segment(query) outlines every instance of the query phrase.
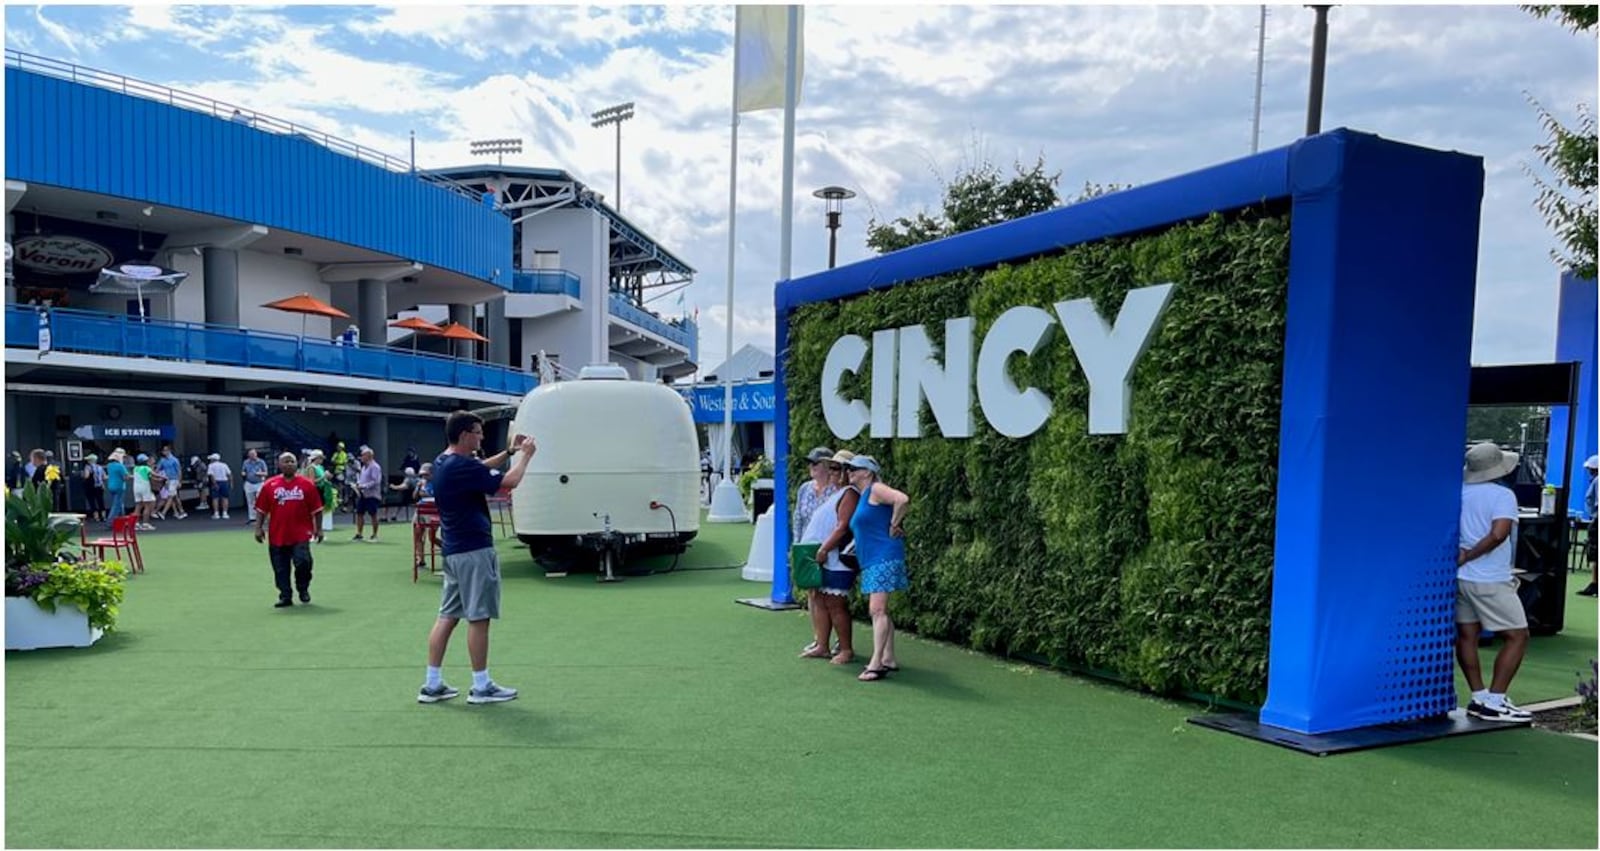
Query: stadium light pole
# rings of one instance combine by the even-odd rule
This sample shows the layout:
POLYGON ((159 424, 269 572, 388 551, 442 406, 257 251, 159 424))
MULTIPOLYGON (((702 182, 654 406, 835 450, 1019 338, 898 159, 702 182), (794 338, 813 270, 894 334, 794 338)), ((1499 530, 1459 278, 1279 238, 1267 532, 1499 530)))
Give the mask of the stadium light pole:
POLYGON ((828 269, 834 269, 836 264, 836 238, 840 223, 843 202, 856 196, 853 191, 839 186, 828 186, 814 191, 813 196, 825 201, 826 223, 829 235, 828 269))
POLYGON ((1315 13, 1307 113, 1306 135, 1311 136, 1320 132, 1322 112, 1327 42, 1327 16, 1330 5, 1311 5, 1315 13))
POLYGON ((522 153, 522 138, 504 138, 498 139, 475 140, 469 143, 472 155, 497 155, 497 164, 503 165, 503 155, 507 153, 522 153))
POLYGON ((629 120, 633 117, 634 102, 627 102, 592 113, 592 127, 598 128, 609 125, 616 125, 616 172, 615 195, 613 206, 617 211, 621 213, 620 194, 620 176, 621 125, 624 121, 629 120))

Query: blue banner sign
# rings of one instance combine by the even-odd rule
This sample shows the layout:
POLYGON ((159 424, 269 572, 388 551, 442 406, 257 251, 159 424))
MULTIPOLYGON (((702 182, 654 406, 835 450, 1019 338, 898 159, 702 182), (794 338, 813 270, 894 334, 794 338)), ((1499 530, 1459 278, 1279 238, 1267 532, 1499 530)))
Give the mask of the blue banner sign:
MULTIPOLYGON (((772 422, 775 417, 775 402, 774 387, 771 380, 733 385, 732 409, 734 422, 772 422)), ((720 423, 724 421, 725 386, 719 384, 713 385, 700 385, 680 392, 689 403, 695 423, 720 423)))
POLYGON ((92 425, 78 426, 73 432, 74 436, 84 440, 99 441, 159 439, 165 441, 174 440, 176 432, 174 425, 92 425))

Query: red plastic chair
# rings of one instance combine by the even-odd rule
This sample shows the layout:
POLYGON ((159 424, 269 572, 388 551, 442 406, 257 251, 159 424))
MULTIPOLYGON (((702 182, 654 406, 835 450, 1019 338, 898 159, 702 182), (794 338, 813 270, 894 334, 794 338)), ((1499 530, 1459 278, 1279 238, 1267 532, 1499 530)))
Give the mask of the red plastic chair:
POLYGON ((112 519, 109 537, 98 538, 91 540, 87 538, 86 527, 80 527, 80 536, 83 549, 87 550, 94 549, 96 559, 104 560, 109 549, 117 559, 122 560, 131 567, 133 573, 144 573, 144 567, 137 539, 137 515, 130 514, 112 519), (129 555, 124 559, 124 551, 129 555))
POLYGON ((421 566, 426 562, 430 575, 436 570, 438 553, 442 550, 442 543, 439 538, 440 518, 436 504, 430 502, 416 504, 413 519, 413 583, 417 581, 421 566))
POLYGON ((488 498, 487 503, 492 512, 492 521, 502 535, 509 535, 512 530, 512 503, 511 490, 502 487, 494 496, 488 498))

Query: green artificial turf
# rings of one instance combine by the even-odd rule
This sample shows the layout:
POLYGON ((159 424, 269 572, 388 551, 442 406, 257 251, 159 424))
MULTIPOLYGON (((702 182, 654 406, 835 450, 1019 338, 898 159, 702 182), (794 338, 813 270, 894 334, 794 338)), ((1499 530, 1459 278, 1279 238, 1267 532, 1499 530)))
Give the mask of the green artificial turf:
MULTIPOLYGON (((131 581, 120 630, 91 648, 6 654, 6 844, 33 847, 519 847, 1016 847, 1023 846, 1462 847, 1595 847, 1596 745, 1540 730, 1515 730, 1318 759, 1184 723, 1200 708, 904 636, 898 641, 903 671, 881 684, 857 683, 857 668, 795 658, 810 635, 805 613, 760 611, 733 602, 765 591, 722 566, 744 562, 751 526, 710 526, 679 572, 602 585, 583 575, 547 580, 510 541, 503 546, 504 618, 493 627, 490 669, 497 680, 523 690, 519 701, 488 706, 416 704, 440 579, 412 583, 404 528, 386 527, 380 544, 349 543, 346 528, 318 549, 313 606, 278 610, 265 554, 241 529, 143 536, 148 573, 131 581)), ((462 629, 446 657, 445 679, 464 690, 469 680, 462 629)), ((1594 645, 1593 600, 1584 620, 1568 617, 1573 644, 1594 645)))

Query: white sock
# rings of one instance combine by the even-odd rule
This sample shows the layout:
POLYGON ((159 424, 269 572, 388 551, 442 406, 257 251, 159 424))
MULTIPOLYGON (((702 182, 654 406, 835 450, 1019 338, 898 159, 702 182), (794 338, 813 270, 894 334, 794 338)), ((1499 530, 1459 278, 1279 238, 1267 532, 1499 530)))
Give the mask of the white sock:
POLYGON ((1503 706, 1505 697, 1504 693, 1499 693, 1489 692, 1484 703, 1491 708, 1499 708, 1503 706))
POLYGON ((1481 705, 1486 705, 1488 700, 1489 692, 1486 688, 1481 690, 1473 691, 1471 697, 1472 701, 1480 704, 1481 705))
POLYGON ((489 674, 487 670, 481 671, 472 671, 472 678, 473 688, 480 690, 486 689, 490 682, 489 674))
POLYGON ((436 687, 442 684, 441 668, 433 666, 427 666, 426 673, 425 686, 431 688, 436 687))

